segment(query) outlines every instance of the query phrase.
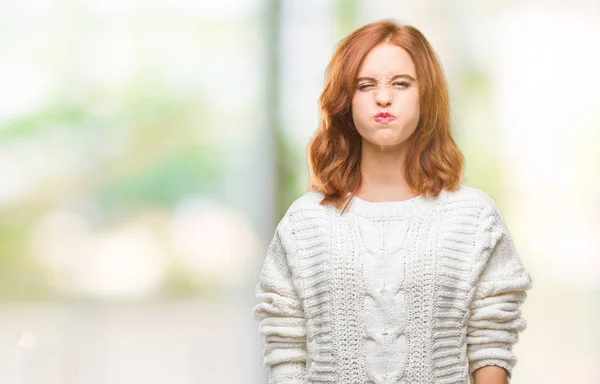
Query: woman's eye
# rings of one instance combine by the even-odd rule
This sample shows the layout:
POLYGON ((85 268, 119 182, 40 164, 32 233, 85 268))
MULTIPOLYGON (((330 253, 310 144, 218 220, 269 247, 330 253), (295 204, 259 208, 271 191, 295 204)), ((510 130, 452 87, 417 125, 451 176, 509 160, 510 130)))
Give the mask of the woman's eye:
POLYGON ((369 87, 371 87, 371 84, 362 84, 358 86, 359 91, 360 90, 363 90, 369 87))
POLYGON ((408 82, 404 82, 405 81, 401 82, 396 82, 392 84, 395 85, 399 85, 403 87, 408 87, 410 84, 408 82))

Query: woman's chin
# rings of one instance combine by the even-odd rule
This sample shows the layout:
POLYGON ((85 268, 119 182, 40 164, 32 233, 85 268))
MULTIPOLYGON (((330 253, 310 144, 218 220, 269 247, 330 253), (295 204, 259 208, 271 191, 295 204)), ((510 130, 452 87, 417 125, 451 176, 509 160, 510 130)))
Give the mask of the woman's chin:
POLYGON ((369 145, 375 147, 382 149, 388 149, 397 148, 405 144, 410 139, 410 135, 408 138, 404 137, 407 132, 405 131, 400 132, 389 129, 379 129, 371 134, 364 142, 368 142, 369 145))
POLYGON ((401 143, 402 142, 388 141, 376 141, 374 142, 369 142, 369 146, 374 149, 378 151, 388 151, 393 150, 400 147, 401 143))
POLYGON ((371 145, 377 147, 383 147, 385 148, 390 147, 388 148, 396 147, 403 142, 403 141, 396 137, 375 137, 371 139, 373 140, 368 140, 371 145))

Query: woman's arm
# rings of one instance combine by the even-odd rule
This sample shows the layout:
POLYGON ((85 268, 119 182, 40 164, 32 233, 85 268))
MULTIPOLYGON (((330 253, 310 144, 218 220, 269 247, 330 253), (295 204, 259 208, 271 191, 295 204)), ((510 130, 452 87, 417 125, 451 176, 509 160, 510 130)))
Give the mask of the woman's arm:
POLYGON ((513 345, 519 341, 519 333, 526 328, 527 324, 521 312, 520 307, 527 297, 526 291, 532 288, 532 279, 522 264, 506 224, 497 206, 492 200, 484 218, 486 247, 481 253, 483 265, 471 305, 467 333, 467 353, 471 373, 477 384, 506 383, 503 374, 510 380, 513 369, 518 359, 512 349, 513 345))
POLYGON ((260 321, 259 331, 264 337, 264 357, 263 364, 269 371, 269 384, 302 384, 306 371, 306 361, 307 355, 305 318, 301 302, 293 285, 291 269, 288 262, 288 258, 295 248, 295 242, 288 218, 284 217, 277 227, 275 234, 269 246, 262 268, 259 281, 256 287, 256 297, 259 302, 253 309, 254 317, 260 321))

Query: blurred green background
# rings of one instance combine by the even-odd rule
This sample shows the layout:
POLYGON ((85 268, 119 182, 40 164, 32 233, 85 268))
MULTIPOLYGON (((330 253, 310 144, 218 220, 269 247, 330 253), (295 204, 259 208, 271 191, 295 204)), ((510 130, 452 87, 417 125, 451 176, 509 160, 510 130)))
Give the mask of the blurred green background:
POLYGON ((259 383, 268 381, 262 366, 262 343, 251 315, 257 279, 266 247, 277 223, 292 201, 308 190, 306 148, 318 125, 318 101, 327 65, 339 40, 360 26, 386 17, 419 27, 437 51, 450 85, 455 137, 466 158, 465 183, 484 190, 496 200, 506 218, 525 265, 532 273, 535 288, 522 308, 529 326, 515 347, 519 360, 512 383, 600 383, 600 194, 600 49, 600 3, 596 1, 425 1, 291 0, 155 1, 119 0, 0 0, 0 383, 259 383))

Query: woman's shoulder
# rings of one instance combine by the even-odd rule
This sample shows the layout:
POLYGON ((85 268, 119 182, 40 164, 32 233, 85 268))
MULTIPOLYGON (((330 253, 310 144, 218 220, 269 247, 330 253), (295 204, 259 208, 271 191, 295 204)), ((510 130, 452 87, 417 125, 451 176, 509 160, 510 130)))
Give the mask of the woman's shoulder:
POLYGON ((493 198, 488 193, 481 189, 464 184, 461 184, 457 190, 453 191, 443 191, 443 201, 449 204, 458 204, 463 203, 472 205, 475 208, 484 208, 492 210, 496 210, 497 206, 493 198))
POLYGON ((331 208, 329 206, 321 205, 320 203, 324 197, 322 193, 318 191, 308 191, 303 194, 294 200, 290 205, 285 215, 293 214, 294 215, 310 213, 325 212, 331 208))
POLYGON ((321 205, 320 203, 324 197, 322 193, 317 191, 308 191, 295 199, 290 205, 284 215, 283 220, 294 222, 301 222, 313 219, 326 218, 333 209, 331 206, 325 205, 321 205))
POLYGON ((300 196, 293 201, 280 221, 278 229, 283 237, 290 239, 294 239, 294 249, 304 246, 304 242, 312 239, 327 232, 329 226, 327 225, 331 207, 319 204, 324 196, 319 192, 313 191, 309 191, 300 196))
POLYGON ((464 184, 461 184, 457 190, 453 191, 448 191, 444 190, 442 198, 440 199, 443 211, 448 213, 448 217, 455 217, 458 219, 468 217, 478 217, 481 222, 487 223, 497 221, 503 217, 503 215, 495 200, 485 191, 481 189, 464 184))

